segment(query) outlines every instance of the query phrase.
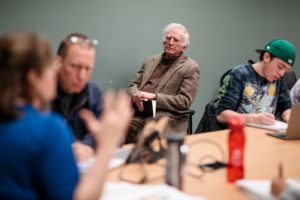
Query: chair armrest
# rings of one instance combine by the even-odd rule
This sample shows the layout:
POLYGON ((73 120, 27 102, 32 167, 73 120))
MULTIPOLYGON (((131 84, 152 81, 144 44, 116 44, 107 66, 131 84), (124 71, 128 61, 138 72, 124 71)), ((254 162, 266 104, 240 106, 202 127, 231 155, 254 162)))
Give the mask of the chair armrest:
POLYGON ((186 116, 193 116, 195 112, 195 110, 181 110, 177 111, 173 111, 171 112, 177 115, 186 116))
POLYGON ((192 116, 194 115, 195 111, 196 110, 181 110, 179 111, 174 111, 172 112, 173 114, 178 115, 184 117, 188 117, 188 127, 187 132, 188 134, 192 134, 193 133, 192 130, 192 116))

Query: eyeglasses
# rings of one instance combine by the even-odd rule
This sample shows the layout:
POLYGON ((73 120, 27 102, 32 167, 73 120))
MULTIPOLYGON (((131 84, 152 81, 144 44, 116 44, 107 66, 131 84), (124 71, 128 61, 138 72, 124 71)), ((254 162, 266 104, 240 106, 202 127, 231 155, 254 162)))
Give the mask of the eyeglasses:
POLYGON ((83 38, 78 36, 71 36, 68 38, 71 43, 74 44, 87 45, 91 47, 96 47, 94 46, 98 45, 98 40, 94 39, 87 38, 83 38))

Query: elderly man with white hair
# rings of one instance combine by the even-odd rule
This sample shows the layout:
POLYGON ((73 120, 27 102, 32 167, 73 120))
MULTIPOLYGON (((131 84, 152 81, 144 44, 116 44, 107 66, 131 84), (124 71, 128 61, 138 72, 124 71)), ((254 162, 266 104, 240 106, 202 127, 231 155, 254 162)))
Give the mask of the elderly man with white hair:
MULTIPOLYGON (((172 23, 165 27, 163 35, 163 43, 164 53, 153 55, 145 59, 143 64, 135 76, 127 91, 132 100, 134 106, 136 110, 143 111, 143 106, 142 101, 147 100, 156 100, 156 116, 167 115, 170 119, 165 131, 169 132, 186 132, 188 125, 188 120, 187 116, 182 116, 173 113, 180 111, 184 111, 189 109, 196 96, 200 74, 199 65, 192 59, 184 55, 184 51, 189 47, 189 34, 186 29, 182 24, 172 23)), ((130 126, 126 142, 128 143, 135 142, 138 135, 145 122, 145 118, 134 117, 130 126)))

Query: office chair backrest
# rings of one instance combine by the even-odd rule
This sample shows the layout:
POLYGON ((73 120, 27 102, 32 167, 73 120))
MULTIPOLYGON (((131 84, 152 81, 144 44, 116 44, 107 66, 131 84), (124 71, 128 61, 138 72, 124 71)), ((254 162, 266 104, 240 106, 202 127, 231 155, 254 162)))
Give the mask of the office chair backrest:
POLYGON ((192 118, 195 113, 195 110, 190 110, 190 109, 188 110, 183 110, 173 111, 172 113, 181 117, 187 117, 188 119, 187 135, 188 134, 193 134, 193 127, 192 120, 193 122, 192 118))
POLYGON ((199 133, 206 132, 215 131, 225 129, 227 128, 227 125, 222 124, 217 121, 216 116, 217 118, 216 107, 216 103, 218 102, 219 98, 217 97, 218 98, 214 98, 209 101, 205 108, 205 110, 201 118, 195 131, 195 133, 199 133))
POLYGON ((291 70, 290 70, 286 72, 284 76, 284 79, 286 83, 289 90, 291 90, 294 85, 297 81, 297 78, 295 72, 291 70))
MULTIPOLYGON (((195 131, 195 133, 199 133, 206 132, 215 131, 225 129, 227 128, 227 125, 219 123, 216 118, 217 117, 216 108, 217 110, 216 105, 219 100, 219 97, 216 97, 212 99, 206 104, 204 112, 201 118, 195 131)), ((219 81, 219 87, 223 87, 222 86, 224 83, 224 79, 232 70, 232 68, 230 68, 222 75, 219 81)))

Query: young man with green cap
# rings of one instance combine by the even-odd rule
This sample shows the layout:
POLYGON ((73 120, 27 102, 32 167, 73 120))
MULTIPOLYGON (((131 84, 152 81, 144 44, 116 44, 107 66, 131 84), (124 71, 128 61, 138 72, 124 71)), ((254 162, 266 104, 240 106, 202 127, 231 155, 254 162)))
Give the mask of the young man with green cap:
POLYGON ((283 78, 284 74, 292 67, 295 61, 295 48, 289 41, 280 39, 270 41, 263 49, 259 49, 255 50, 260 54, 260 60, 254 63, 252 60, 247 60, 244 64, 234 67, 230 73, 223 79, 223 84, 219 90, 219 95, 220 99, 217 106, 217 120, 221 123, 226 124, 231 117, 243 117, 247 123, 253 123, 270 125, 275 123, 275 116, 278 116, 282 120, 287 122, 289 120, 291 104, 292 105, 287 86, 283 78))

